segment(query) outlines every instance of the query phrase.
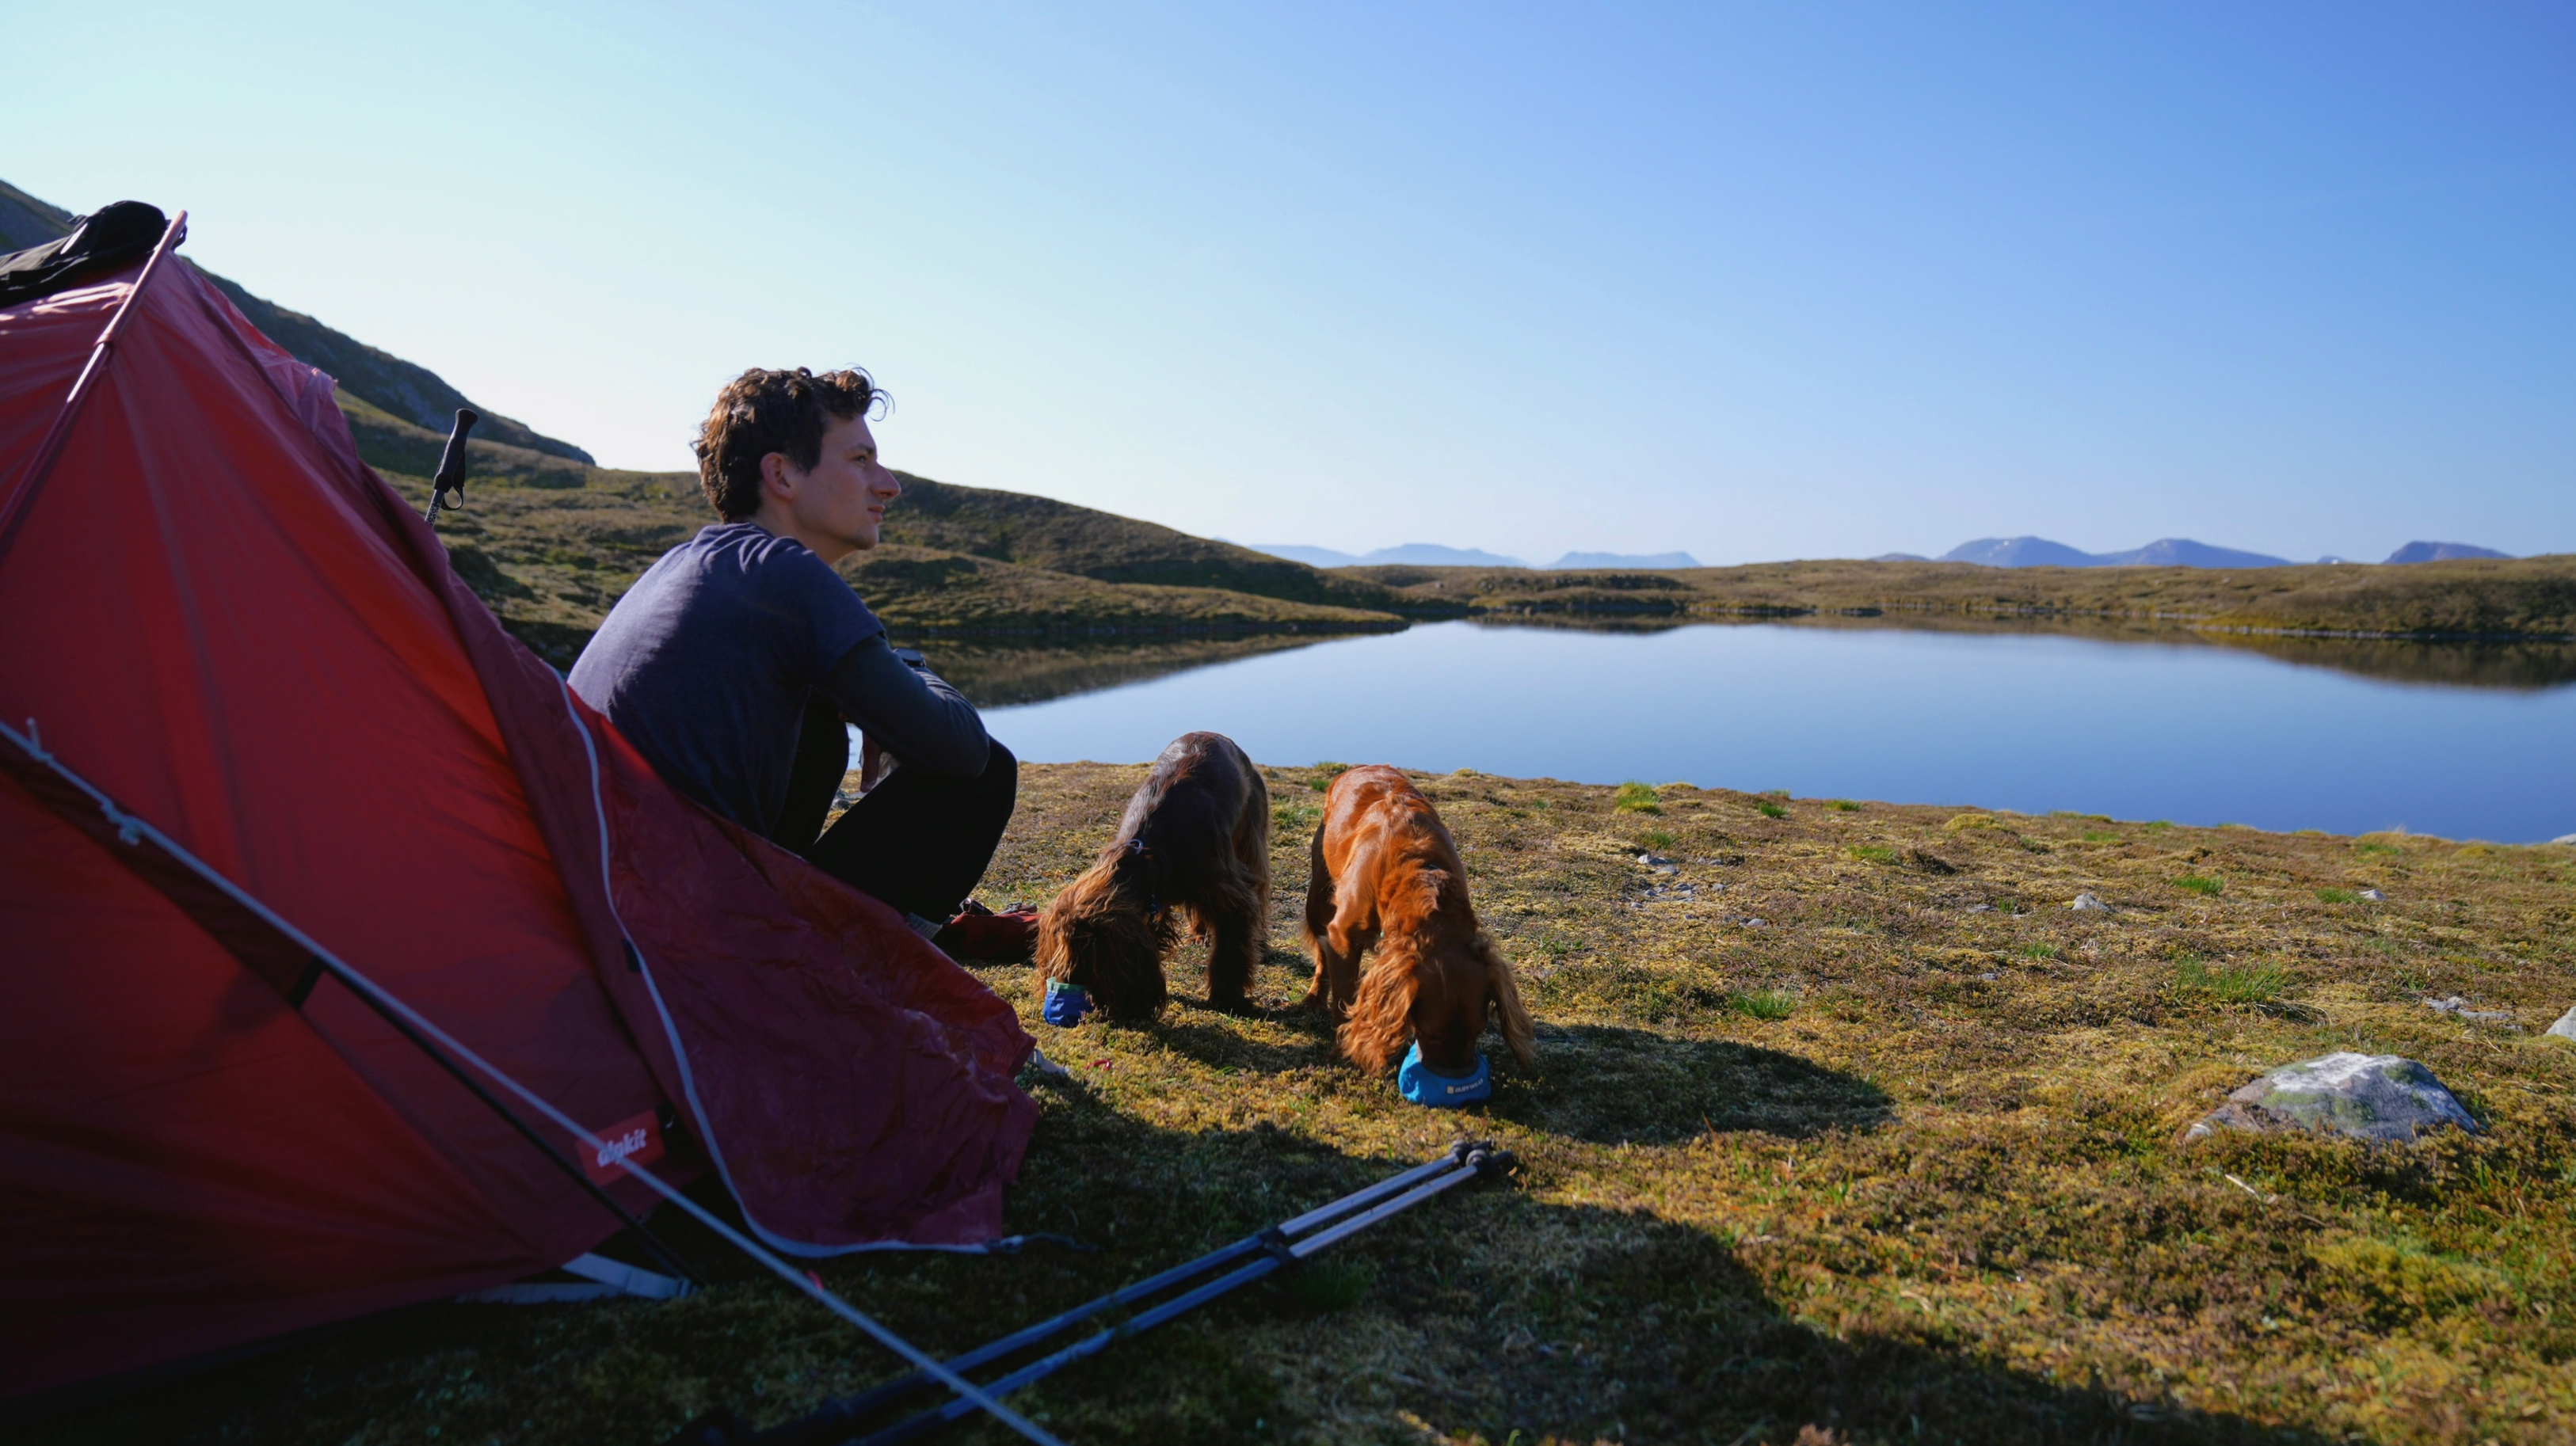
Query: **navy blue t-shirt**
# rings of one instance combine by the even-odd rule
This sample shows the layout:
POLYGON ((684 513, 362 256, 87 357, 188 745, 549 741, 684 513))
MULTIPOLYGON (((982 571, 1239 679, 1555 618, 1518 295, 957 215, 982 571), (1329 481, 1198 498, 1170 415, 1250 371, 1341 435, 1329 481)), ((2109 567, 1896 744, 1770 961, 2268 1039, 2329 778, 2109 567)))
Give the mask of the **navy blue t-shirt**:
POLYGON ((573 690, 610 719, 668 781, 739 824, 766 835, 783 807, 806 704, 846 652, 886 630, 839 575, 806 547, 746 521, 709 526, 658 560, 617 603, 568 676, 573 690))

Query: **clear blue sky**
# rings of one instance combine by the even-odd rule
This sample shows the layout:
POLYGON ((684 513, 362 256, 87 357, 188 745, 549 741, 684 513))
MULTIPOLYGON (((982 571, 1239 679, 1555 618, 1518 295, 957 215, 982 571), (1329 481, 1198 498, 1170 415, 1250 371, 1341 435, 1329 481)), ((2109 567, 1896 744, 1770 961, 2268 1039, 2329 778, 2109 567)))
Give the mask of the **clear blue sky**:
POLYGON ((19 63, 0 95, 0 178, 76 210, 128 195, 195 212, 191 254, 263 294, 440 371, 474 397, 624 465, 674 469, 715 385, 743 365, 869 365, 898 399, 880 433, 889 461, 945 480, 1038 492, 1231 538, 1365 548, 1418 539, 1518 553, 1687 548, 1709 562, 1942 550, 1969 537, 2032 532, 2100 551, 2174 534, 2292 556, 2377 556, 2413 537, 2576 552, 2576 5, 2335 4, 965 7, 142 6, 106 29, 74 7, 28 7, 6 23, 19 63))

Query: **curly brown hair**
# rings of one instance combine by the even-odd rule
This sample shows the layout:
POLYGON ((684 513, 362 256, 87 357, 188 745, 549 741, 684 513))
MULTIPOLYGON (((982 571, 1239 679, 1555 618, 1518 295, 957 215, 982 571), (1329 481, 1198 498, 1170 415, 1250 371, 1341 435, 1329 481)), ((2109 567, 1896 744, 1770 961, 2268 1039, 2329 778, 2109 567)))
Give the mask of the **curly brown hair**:
POLYGON ((798 470, 810 470, 820 462, 822 437, 833 419, 844 421, 867 414, 885 395, 865 370, 854 368, 816 374, 805 368, 778 370, 754 368, 743 372, 721 389, 694 445, 703 493, 719 515, 728 521, 742 521, 757 512, 761 491, 760 460, 771 453, 783 454, 798 470))

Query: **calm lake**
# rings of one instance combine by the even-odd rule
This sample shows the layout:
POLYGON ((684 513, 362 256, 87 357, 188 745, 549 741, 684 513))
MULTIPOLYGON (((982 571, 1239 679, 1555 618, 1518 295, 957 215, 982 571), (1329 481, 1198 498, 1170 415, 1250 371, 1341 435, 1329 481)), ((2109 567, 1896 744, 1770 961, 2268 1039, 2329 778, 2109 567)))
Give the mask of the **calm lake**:
POLYGON ((1222 731, 1264 763, 1361 762, 1610 783, 1633 779, 1825 796, 2349 833, 2396 827, 2447 837, 2530 843, 2576 832, 2576 648, 2201 638, 2182 632, 2054 632, 1970 625, 1948 630, 1837 624, 1712 624, 1610 631, 1445 621, 1384 635, 1076 644, 1038 649, 924 639, 931 663, 986 708, 990 729, 1028 761, 1144 761, 1189 729, 1222 731))

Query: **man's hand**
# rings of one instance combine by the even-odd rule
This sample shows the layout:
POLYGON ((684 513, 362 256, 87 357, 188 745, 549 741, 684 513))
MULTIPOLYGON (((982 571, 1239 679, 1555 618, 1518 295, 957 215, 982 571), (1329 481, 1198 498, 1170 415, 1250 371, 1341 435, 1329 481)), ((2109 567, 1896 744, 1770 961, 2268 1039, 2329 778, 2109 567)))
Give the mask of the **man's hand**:
POLYGON ((872 791, 896 770, 900 761, 882 748, 872 736, 862 733, 860 790, 863 795, 872 791))

